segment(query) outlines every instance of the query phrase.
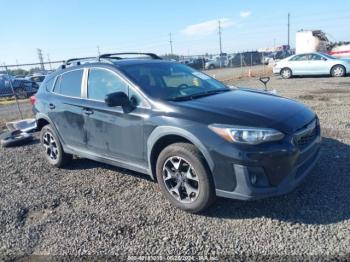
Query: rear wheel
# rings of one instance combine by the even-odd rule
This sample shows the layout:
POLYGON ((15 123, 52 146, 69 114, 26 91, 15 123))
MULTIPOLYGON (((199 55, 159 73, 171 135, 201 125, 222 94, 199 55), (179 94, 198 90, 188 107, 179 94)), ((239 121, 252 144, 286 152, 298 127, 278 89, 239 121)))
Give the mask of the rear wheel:
POLYGON ((166 197, 173 205, 183 210, 195 213, 205 210, 215 200, 215 195, 214 184, 210 173, 201 154, 194 145, 187 143, 175 143, 165 148, 159 155, 156 168, 157 178, 159 185, 166 197))
POLYGON ((213 64, 209 66, 209 69, 215 69, 215 64, 214 66, 213 64))
POLYGON ((341 77, 345 76, 346 72, 346 70, 344 66, 340 65, 334 65, 336 66, 332 67, 331 71, 331 75, 334 77, 341 77))
POLYGON ((63 166, 72 159, 72 155, 68 154, 65 153, 59 140, 58 137, 50 125, 47 125, 42 128, 40 135, 40 138, 42 146, 44 150, 44 155, 47 161, 52 165, 56 167, 61 167, 63 166))
POLYGON ((287 68, 283 68, 280 73, 280 75, 283 77, 281 78, 288 79, 292 77, 292 73, 291 69, 287 68))

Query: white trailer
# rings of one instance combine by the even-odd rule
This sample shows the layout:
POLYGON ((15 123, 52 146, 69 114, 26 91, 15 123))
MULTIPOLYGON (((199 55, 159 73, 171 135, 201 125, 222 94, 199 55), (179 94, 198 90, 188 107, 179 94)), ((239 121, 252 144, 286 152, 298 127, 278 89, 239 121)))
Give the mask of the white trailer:
POLYGON ((319 30, 301 30, 296 33, 296 54, 315 52, 327 53, 333 56, 340 58, 350 58, 350 42, 342 42, 334 43, 330 42, 323 31, 319 30))
POLYGON ((314 52, 327 52, 327 47, 329 44, 328 38, 326 37, 325 33, 320 30, 301 30, 296 33, 296 54, 314 52))

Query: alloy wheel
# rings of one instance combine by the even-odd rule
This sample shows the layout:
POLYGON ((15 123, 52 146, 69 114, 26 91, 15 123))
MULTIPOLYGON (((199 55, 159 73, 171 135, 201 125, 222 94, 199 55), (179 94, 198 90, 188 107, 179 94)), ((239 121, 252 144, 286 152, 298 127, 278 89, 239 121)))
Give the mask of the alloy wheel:
POLYGON ((285 78, 290 78, 291 76, 291 71, 287 69, 284 69, 282 72, 282 77, 285 78))
POLYGON ((43 136, 43 145, 45 149, 45 152, 49 158, 53 160, 57 160, 59 156, 59 153, 58 146, 55 139, 51 133, 49 132, 45 132, 43 136))
POLYGON ((164 164, 163 167, 162 177, 167 190, 176 200, 182 203, 190 203, 196 200, 199 194, 199 179, 194 169, 188 161, 183 158, 176 156, 174 156, 167 159, 164 164))
POLYGON ((334 76, 338 77, 343 76, 344 72, 344 69, 342 67, 338 66, 339 67, 334 68, 334 72, 333 70, 334 76))

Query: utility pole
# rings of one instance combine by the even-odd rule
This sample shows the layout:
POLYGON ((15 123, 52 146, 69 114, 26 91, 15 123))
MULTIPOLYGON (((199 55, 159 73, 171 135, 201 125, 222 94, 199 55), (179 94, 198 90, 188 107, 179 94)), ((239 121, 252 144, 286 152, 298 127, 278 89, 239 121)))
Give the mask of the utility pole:
POLYGON ((37 51, 38 56, 41 67, 41 70, 45 71, 43 70, 45 70, 44 63, 43 59, 42 50, 38 48, 37 51))
POLYGON ((222 54, 222 42, 221 37, 222 33, 221 28, 221 22, 219 19, 218 23, 218 27, 219 39, 220 55, 222 54))
POLYGON ((49 54, 47 52, 47 58, 49 63, 50 69, 51 70, 52 70, 52 66, 49 54))
POLYGON ((288 13, 288 40, 287 43, 289 47, 290 45, 290 13, 288 13))
POLYGON ((171 52, 171 55, 173 55, 173 46, 172 35, 173 34, 169 33, 169 40, 171 52))
POLYGON ((97 53, 99 57, 101 55, 99 46, 97 44, 97 53))

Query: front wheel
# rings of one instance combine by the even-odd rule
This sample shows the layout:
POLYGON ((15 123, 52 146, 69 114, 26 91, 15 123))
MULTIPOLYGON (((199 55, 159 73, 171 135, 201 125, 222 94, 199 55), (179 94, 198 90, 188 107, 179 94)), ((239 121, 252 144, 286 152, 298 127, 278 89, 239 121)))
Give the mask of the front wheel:
POLYGON ((197 213, 202 211, 209 207, 215 199, 215 190, 211 175, 201 154, 194 145, 187 143, 175 143, 165 148, 160 154, 157 161, 156 172, 158 184, 168 200, 175 206, 185 211, 197 213))
POLYGON ((292 73, 291 69, 287 68, 283 68, 285 69, 282 69, 280 73, 282 77, 282 78, 287 79, 291 78, 292 77, 292 73))
POLYGON ((334 77, 341 77, 345 76, 346 72, 345 68, 343 67, 345 66, 338 65, 334 66, 331 70, 331 75, 334 77))
POLYGON ((62 146, 58 138, 58 137, 53 129, 50 125, 47 125, 42 128, 40 135, 41 144, 44 150, 44 155, 47 161, 52 165, 56 167, 61 167, 65 165, 72 157, 72 155, 66 154, 63 150, 62 146))

